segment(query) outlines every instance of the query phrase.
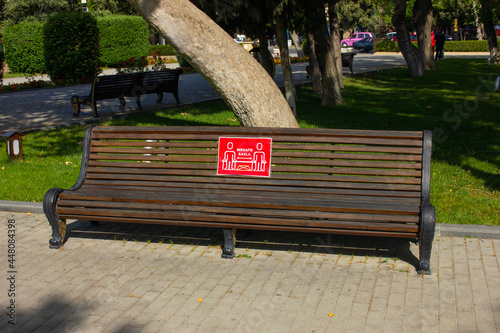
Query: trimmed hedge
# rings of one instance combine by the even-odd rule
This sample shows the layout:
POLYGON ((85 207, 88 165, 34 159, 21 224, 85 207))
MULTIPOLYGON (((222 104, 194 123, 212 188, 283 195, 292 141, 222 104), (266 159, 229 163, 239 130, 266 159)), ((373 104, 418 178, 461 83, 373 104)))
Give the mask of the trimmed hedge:
POLYGON ((6 27, 4 33, 3 42, 6 61, 11 71, 22 73, 34 72, 45 73, 43 39, 43 23, 39 22, 24 22, 16 25, 6 27))
POLYGON ((97 23, 94 17, 86 13, 78 12, 65 12, 53 15, 48 18, 44 27, 44 38, 45 62, 46 70, 52 80, 65 80, 71 82, 88 82, 99 73, 99 33, 97 27, 97 23))
MULTIPOLYGON (((444 52, 489 52, 489 48, 488 43, 486 40, 481 41, 477 40, 470 40, 466 41, 446 41, 444 45, 444 52)), ((377 51, 386 52, 400 52, 397 42, 389 41, 391 40, 383 40, 378 42, 376 48, 377 51)), ((418 47, 418 42, 413 42, 411 43, 418 47)))
POLYGON ((100 59, 103 66, 114 67, 118 67, 127 62, 133 57, 138 58, 149 55, 149 31, 148 24, 143 18, 138 16, 111 15, 98 18, 97 22, 100 36, 100 50, 101 55, 100 59))
POLYGON ((176 55, 175 50, 171 45, 149 45, 149 50, 148 54, 151 55, 151 54, 155 55, 158 53, 159 56, 174 56, 176 55))

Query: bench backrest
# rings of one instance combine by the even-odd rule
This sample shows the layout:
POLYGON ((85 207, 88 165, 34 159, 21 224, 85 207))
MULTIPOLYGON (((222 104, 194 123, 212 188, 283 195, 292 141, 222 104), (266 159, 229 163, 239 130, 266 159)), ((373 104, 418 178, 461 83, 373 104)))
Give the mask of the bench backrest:
POLYGON ((169 70, 155 71, 145 72, 143 78, 142 85, 147 91, 162 92, 172 92, 177 91, 179 76, 181 70, 173 69, 169 70))
POLYGON ((89 162, 86 181, 100 182, 106 179, 133 181, 139 186, 143 184, 178 184, 182 186, 201 187, 205 184, 218 184, 229 189, 243 187, 265 192, 268 187, 279 188, 284 190, 308 193, 312 195, 325 194, 349 195, 353 193, 371 195, 390 196, 398 200, 420 201, 430 202, 430 173, 431 133, 427 131, 408 131, 402 132, 354 130, 254 128, 230 127, 112 127, 93 127, 90 142, 89 162), (244 176, 220 176, 216 174, 218 158, 217 153, 219 137, 267 137, 272 139, 271 174, 269 178, 244 176))
POLYGON ((95 77, 93 82, 92 93, 96 100, 112 98, 118 98, 122 96, 130 95, 131 91, 138 85, 140 85, 141 73, 135 73, 131 74, 123 74, 109 75, 99 76, 95 77))

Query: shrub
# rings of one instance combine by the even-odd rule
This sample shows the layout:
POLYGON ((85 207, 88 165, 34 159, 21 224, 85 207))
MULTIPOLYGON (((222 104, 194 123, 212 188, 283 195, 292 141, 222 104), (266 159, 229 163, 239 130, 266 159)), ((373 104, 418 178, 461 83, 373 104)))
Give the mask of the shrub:
POLYGON ((150 54, 161 56, 174 56, 176 55, 175 50, 171 45, 149 45, 149 49, 148 54, 152 55, 150 54))
POLYGON ((129 61, 133 57, 138 58, 149 55, 148 51, 149 37, 149 30, 147 22, 142 18, 138 16, 110 15, 98 18, 98 23, 100 38, 101 61, 102 65, 110 67, 118 67, 129 61))
POLYGON ((44 28, 45 60, 46 70, 52 80, 66 80, 72 82, 88 82, 99 73, 99 34, 96 21, 94 17, 86 13, 76 12, 63 12, 49 17, 44 28))
POLYGON ((376 44, 376 51, 385 52, 398 52, 400 51, 397 43, 389 40, 382 40, 376 44))
MULTIPOLYGON (((475 40, 471 40, 467 41, 446 41, 444 45, 444 52, 489 52, 488 42, 485 40, 481 41, 475 40)), ((384 40, 377 43, 377 51, 386 52, 399 52, 399 48, 396 42, 391 41, 387 40, 384 40)), ((412 44, 418 47, 418 42, 412 42, 412 44)))
POLYGON ((3 38, 5 57, 10 70, 14 72, 24 73, 36 71, 40 73, 44 73, 43 27, 43 23, 37 21, 35 22, 26 22, 6 27, 3 38))

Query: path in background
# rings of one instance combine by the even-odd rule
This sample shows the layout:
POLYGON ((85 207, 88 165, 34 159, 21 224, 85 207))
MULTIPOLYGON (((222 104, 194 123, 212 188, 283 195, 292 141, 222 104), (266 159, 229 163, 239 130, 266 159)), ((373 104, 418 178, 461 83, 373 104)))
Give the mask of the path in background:
MULTIPOLYGON (((0 134, 9 130, 28 131, 59 125, 68 125, 88 122, 94 119, 90 106, 82 105, 80 117, 73 117, 74 110, 70 101, 73 95, 87 96, 91 88, 90 84, 79 85, 51 88, 27 90, 0 94, 0 134)), ((179 80, 179 96, 182 105, 206 101, 221 98, 218 94, 200 74, 182 74, 179 80)), ((401 53, 384 53, 366 54, 360 53, 355 56, 353 68, 356 74, 388 69, 406 65, 401 53)), ((98 111, 101 117, 107 117, 124 113, 137 112, 134 98, 126 98, 127 105, 123 112, 119 111, 120 104, 118 99, 110 99, 97 102, 98 111)), ((170 108, 177 105, 172 94, 165 93, 162 105, 156 103, 156 94, 145 95, 140 98, 144 109, 149 110, 156 108, 170 108)), ((307 63, 292 64, 294 80, 296 84, 302 84, 310 81, 305 70, 307 63)), ((487 59, 489 53, 454 53, 445 55, 445 57, 481 57, 487 59)), ((275 79, 278 86, 283 87, 283 78, 281 67, 277 65, 275 79)), ((13 79, 5 79, 4 84, 11 82, 23 82, 26 78, 17 78, 13 79)), ((103 74, 113 74, 116 70, 108 70, 103 74)), ((344 68, 344 74, 350 74, 349 68, 344 68)), ((176 67, 178 64, 170 64, 170 67, 176 67)))

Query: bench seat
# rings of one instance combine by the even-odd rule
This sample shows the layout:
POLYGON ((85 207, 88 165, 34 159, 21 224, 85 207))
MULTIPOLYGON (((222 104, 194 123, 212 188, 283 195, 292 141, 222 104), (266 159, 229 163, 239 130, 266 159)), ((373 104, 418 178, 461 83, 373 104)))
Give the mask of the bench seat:
POLYGON ((88 127, 80 177, 74 187, 68 190, 56 189, 49 190, 44 201, 47 216, 53 227, 52 247, 59 248, 64 240, 66 219, 205 227, 224 229, 225 243, 223 254, 227 257, 234 255, 234 241, 228 233, 233 229, 252 229, 405 238, 419 240, 421 253, 419 271, 430 272, 429 260, 436 215, 430 201, 430 132, 401 132, 346 130, 242 128, 227 127, 88 127), (271 177, 258 177, 216 174, 218 141, 220 137, 272 137, 271 177))

